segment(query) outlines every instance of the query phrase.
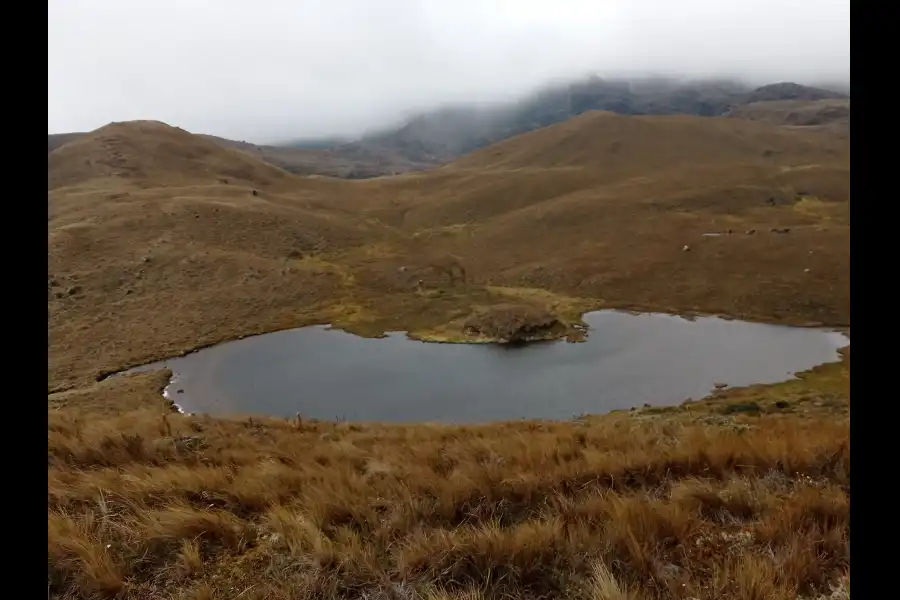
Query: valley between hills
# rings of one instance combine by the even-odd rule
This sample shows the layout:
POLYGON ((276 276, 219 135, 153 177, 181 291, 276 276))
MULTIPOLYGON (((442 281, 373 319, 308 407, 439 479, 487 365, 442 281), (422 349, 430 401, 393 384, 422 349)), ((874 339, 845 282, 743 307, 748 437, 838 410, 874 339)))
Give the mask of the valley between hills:
POLYGON ((489 145, 425 170, 355 180, 291 173, 253 153, 155 121, 113 123, 48 149, 48 587, 57 598, 632 598, 833 598, 849 584, 849 353, 787 382, 721 391, 706 400, 670 407, 647 407, 566 422, 524 421, 465 426, 371 424, 178 414, 160 395, 169 375, 163 372, 107 377, 112 373, 243 336, 324 323, 368 338, 397 330, 424 341, 487 342, 579 337, 582 314, 609 308, 850 329, 850 124, 802 119, 822 112, 825 101, 805 112, 779 104, 725 116, 629 115, 593 111, 489 145))

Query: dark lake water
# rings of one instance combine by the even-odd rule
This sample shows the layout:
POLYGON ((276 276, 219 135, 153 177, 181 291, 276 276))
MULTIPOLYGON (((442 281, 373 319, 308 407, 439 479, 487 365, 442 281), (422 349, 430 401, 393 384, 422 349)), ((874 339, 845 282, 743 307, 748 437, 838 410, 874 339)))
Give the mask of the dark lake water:
POLYGON ((320 326, 277 332, 226 343, 185 356, 138 368, 142 370, 170 367, 175 375, 165 393, 184 411, 214 414, 257 414, 360 421, 414 421, 472 422, 526 418, 568 419, 586 413, 601 413, 635 406, 676 404, 708 395, 718 381, 734 386, 783 381, 818 364, 839 360, 838 349, 849 344, 849 338, 830 330, 788 327, 702 317, 691 320, 669 315, 599 311, 583 317, 590 329, 586 343, 548 342, 523 346, 432 344, 410 340, 400 332, 381 339, 368 339, 320 326))

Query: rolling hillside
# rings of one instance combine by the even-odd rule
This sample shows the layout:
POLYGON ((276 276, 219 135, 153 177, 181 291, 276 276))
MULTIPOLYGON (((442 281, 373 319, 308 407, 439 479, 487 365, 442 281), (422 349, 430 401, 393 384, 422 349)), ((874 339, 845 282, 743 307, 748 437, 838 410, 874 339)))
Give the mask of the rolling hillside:
POLYGON ((824 99, 848 99, 845 93, 786 82, 771 84, 756 88, 737 82, 725 80, 706 80, 684 81, 662 78, 631 79, 589 78, 546 87, 509 104, 486 108, 462 105, 423 112, 397 127, 365 136, 357 142, 335 146, 333 151, 343 154, 355 149, 392 154, 411 161, 437 164, 450 161, 464 154, 510 137, 566 121, 586 112, 601 110, 626 115, 672 115, 721 116, 734 108, 751 102, 782 100, 817 101, 824 99))
MULTIPOLYGON (((299 175, 315 174, 350 179, 362 179, 425 170, 453 160, 469 152, 516 135, 565 121, 586 112, 601 110, 633 115, 659 115, 680 114, 704 116, 741 115, 758 118, 762 110, 785 112, 779 108, 764 109, 760 102, 793 101, 790 113, 803 115, 800 120, 807 121, 811 118, 834 120, 833 110, 822 107, 850 101, 845 93, 790 83, 778 83, 755 88, 727 80, 678 81, 661 78, 634 80, 610 80, 594 77, 542 89, 515 102, 488 108, 463 105, 426 111, 390 128, 368 134, 354 142, 307 141, 281 145, 260 145, 208 135, 201 136, 228 147, 241 150, 280 168, 299 175), (747 104, 756 107, 743 110, 747 104)), ((48 153, 86 134, 82 133, 48 134, 48 153)))
MULTIPOLYGON (((423 169, 433 166, 433 162, 416 162, 405 159, 396 154, 376 149, 370 149, 351 146, 341 149, 324 148, 320 149, 306 149, 278 146, 252 144, 248 142, 231 140, 211 135, 199 135, 201 137, 225 147, 238 150, 251 155, 258 159, 292 173, 300 175, 318 175, 350 179, 359 179, 423 169)), ((83 138, 89 134, 83 133, 48 134, 48 155, 60 147, 83 138)))
POLYGON ((238 328, 262 321, 272 326, 303 317, 309 310, 326 305, 343 283, 340 274, 324 269, 312 256, 368 243, 378 239, 380 230, 343 211, 328 208, 327 199, 333 187, 327 179, 302 179, 246 154, 158 122, 113 123, 60 148, 48 156, 49 201, 48 206, 48 290, 52 386, 57 377, 68 378, 73 361, 116 368, 119 361, 178 351, 203 339, 219 339, 230 334, 220 321, 228 314, 238 328))
POLYGON ((227 149, 209 140, 158 122, 148 121, 138 121, 126 123, 113 123, 69 142, 48 154, 48 182, 51 189, 106 179, 124 180, 151 185, 168 185, 192 181, 226 181, 230 178, 247 184, 268 185, 284 180, 289 174, 271 165, 251 158, 244 153, 227 149))
POLYGON ((515 299, 565 312, 570 319, 590 306, 617 306, 718 313, 783 322, 849 323, 849 146, 838 136, 730 118, 624 116, 598 112, 501 142, 433 171, 361 181, 297 177, 246 154, 159 123, 136 122, 111 125, 49 154, 49 275, 51 387, 237 335, 326 320, 365 334, 404 328, 420 334, 447 327, 476 308, 515 299), (440 265, 462 264, 466 282, 445 278, 440 265))

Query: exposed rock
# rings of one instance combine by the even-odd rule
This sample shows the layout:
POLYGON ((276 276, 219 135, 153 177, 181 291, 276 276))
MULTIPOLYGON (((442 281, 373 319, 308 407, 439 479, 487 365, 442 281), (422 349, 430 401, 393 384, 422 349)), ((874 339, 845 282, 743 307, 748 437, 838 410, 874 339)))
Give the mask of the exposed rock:
POLYGON ((478 335, 490 338, 501 343, 519 343, 558 338, 564 335, 568 328, 561 320, 548 311, 534 306, 514 304, 502 304, 478 311, 466 320, 463 327, 464 332, 470 335, 478 335))

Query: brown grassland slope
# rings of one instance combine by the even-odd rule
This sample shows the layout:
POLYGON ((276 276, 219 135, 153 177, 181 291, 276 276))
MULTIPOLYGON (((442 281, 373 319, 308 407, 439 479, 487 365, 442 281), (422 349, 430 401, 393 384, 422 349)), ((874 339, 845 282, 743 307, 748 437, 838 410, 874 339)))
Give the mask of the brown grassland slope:
POLYGON ((630 117, 590 112, 568 122, 503 141, 436 170, 361 181, 296 176, 243 152, 156 122, 115 123, 63 145, 48 155, 48 485, 48 584, 53 597, 138 598, 773 598, 838 594, 848 575, 849 357, 784 384, 731 391, 681 408, 641 410, 563 423, 505 423, 466 427, 288 422, 258 417, 225 419, 173 414, 160 397, 164 372, 103 379, 104 374, 243 335, 326 321, 364 335, 407 329, 414 337, 466 341, 477 318, 505 310, 571 325, 587 309, 610 307, 727 315, 773 322, 849 326, 849 143, 837 134, 735 118, 630 117))

